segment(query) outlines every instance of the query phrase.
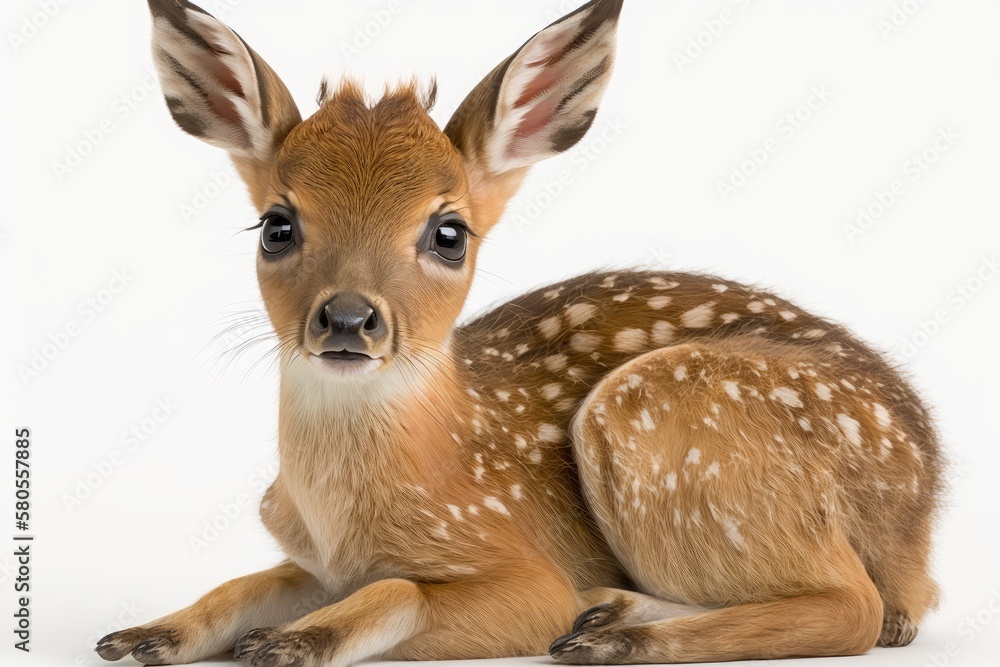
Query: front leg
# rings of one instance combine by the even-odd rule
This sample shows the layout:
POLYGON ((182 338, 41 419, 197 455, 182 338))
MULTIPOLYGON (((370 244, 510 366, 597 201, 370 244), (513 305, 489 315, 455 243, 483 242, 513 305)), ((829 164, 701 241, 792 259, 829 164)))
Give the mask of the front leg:
POLYGON ((201 660, 232 648, 238 638, 251 628, 286 622, 304 615, 328 603, 331 597, 311 574, 290 562, 268 570, 232 580, 213 590, 187 608, 144 625, 109 634, 98 642, 96 652, 105 660, 117 660, 130 653, 138 662, 148 665, 182 664, 201 660))
POLYGON ((236 659, 249 661, 253 667, 346 667, 360 661, 377 657, 405 660, 446 660, 543 655, 552 639, 570 628, 581 604, 567 580, 545 562, 505 564, 510 570, 482 573, 474 578, 452 583, 424 584, 401 579, 382 580, 367 586, 342 601, 315 612, 281 628, 263 628, 249 632, 237 645, 236 659))

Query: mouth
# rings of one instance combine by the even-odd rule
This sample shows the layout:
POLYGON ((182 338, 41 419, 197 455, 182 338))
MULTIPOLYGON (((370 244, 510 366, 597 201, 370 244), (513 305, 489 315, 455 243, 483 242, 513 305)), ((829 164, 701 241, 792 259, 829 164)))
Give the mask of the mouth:
POLYGON ((341 377, 352 377, 370 374, 383 365, 383 359, 379 357, 373 357, 367 354, 344 351, 330 351, 319 354, 309 354, 309 360, 314 366, 323 371, 341 377))

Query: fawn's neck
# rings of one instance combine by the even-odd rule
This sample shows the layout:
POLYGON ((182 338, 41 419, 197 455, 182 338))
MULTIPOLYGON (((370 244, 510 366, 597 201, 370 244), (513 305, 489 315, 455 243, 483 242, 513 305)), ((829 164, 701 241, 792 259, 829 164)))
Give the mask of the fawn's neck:
POLYGON ((435 355, 434 363, 410 364, 398 359, 389 370, 356 380, 344 380, 325 376, 304 359, 291 359, 282 365, 279 411, 279 454, 283 470, 312 478, 350 476, 360 485, 373 484, 373 476, 384 475, 387 483, 433 485, 459 461, 461 435, 469 423, 470 399, 449 354, 442 352, 435 355))

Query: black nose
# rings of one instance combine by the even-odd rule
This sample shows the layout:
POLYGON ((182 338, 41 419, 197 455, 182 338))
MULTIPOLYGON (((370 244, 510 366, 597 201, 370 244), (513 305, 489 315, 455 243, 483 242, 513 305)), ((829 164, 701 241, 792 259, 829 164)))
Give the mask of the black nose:
POLYGON ((311 328, 313 335, 322 342, 324 350, 332 352, 343 351, 358 353, 368 353, 370 344, 379 342, 388 332, 384 319, 377 310, 365 297, 355 292, 343 292, 336 295, 318 309, 312 319, 311 328))

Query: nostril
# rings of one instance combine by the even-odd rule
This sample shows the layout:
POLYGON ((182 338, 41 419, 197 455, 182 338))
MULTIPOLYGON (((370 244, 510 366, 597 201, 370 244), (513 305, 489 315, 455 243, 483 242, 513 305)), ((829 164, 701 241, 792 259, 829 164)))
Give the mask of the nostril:
POLYGON ((379 324, 378 318, 376 313, 373 310, 372 312, 366 321, 364 325, 364 330, 369 333, 374 331, 378 328, 379 324))
POLYGON ((320 310, 318 321, 322 329, 328 329, 330 325, 329 319, 327 315, 326 308, 320 310))

